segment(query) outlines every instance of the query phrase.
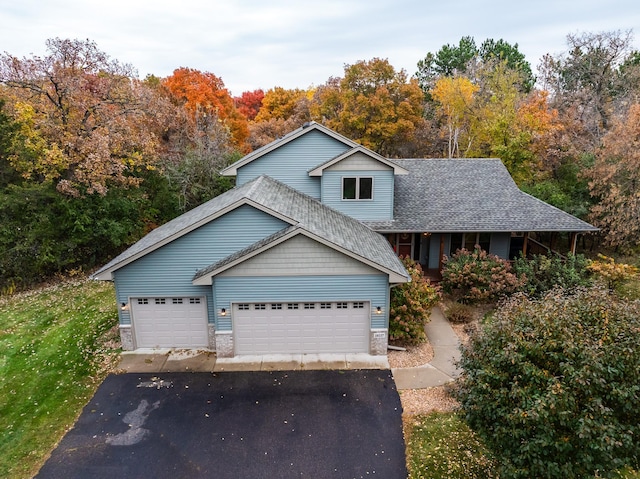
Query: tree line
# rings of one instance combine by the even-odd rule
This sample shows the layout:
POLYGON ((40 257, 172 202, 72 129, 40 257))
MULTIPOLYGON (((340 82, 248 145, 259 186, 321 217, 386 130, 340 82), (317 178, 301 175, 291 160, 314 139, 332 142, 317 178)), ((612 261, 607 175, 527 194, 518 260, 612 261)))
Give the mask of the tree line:
POLYGON ((632 32, 615 31, 567 35, 567 53, 543 56, 536 75, 516 44, 488 38, 479 45, 471 36, 426 55, 411 75, 379 57, 344 66, 343 73, 314 88, 255 90, 233 97, 217 75, 182 66, 165 79, 151 75, 139 80, 135 67, 113 60, 91 40, 49 39, 46 55, 17 58, 6 52, 0 58, 0 291, 11 291, 63 272, 89 269, 103 262, 157 226, 234 186, 231 179, 218 175, 220 170, 243 155, 314 119, 386 157, 500 157, 522 189, 600 227, 602 244, 629 253, 640 245, 639 139, 640 135, 640 53, 634 49, 632 32))

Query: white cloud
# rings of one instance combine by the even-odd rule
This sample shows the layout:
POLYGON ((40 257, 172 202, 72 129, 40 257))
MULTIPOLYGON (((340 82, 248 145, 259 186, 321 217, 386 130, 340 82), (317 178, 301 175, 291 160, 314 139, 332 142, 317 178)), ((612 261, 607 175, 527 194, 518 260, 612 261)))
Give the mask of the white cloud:
POLYGON ((570 33, 635 28, 640 25, 640 11, 634 0, 612 0, 608 2, 584 0, 577 6, 571 1, 547 0, 519 5, 503 0, 484 1, 458 0, 438 2, 419 0, 317 0, 313 3, 294 0, 184 0, 180 3, 167 0, 111 0, 107 3, 82 0, 20 0, 0 0, 0 50, 19 56, 44 53, 46 39, 54 37, 92 39, 111 56, 136 67, 142 77, 150 73, 165 77, 181 65, 212 72, 221 78, 234 95, 246 90, 276 86, 304 88, 324 83, 329 77, 342 75, 344 65, 376 57, 387 58, 396 69, 404 68, 410 75, 415 72, 417 62, 430 51, 434 52, 447 43, 456 44, 462 36, 473 36, 479 44, 486 38, 502 39, 517 44, 535 69, 543 53, 564 52, 566 35, 570 33))

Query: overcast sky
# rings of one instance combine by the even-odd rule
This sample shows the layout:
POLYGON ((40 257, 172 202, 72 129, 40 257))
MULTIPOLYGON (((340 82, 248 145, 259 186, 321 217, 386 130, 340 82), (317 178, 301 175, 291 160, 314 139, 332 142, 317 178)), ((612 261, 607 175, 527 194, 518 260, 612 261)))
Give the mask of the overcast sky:
POLYGON ((376 57, 385 58, 396 68, 415 74, 417 62, 429 52, 437 52, 444 44, 457 44, 462 36, 473 36, 478 45, 487 38, 500 39, 519 46, 535 72, 543 53, 559 54, 566 50, 566 36, 570 33, 633 30, 635 47, 640 49, 640 6, 638 0, 540 0, 534 1, 495 0, 489 1, 453 0, 166 0, 0 0, 0 50, 19 57, 45 54, 45 39, 57 37, 95 40, 100 49, 119 61, 132 64, 143 79, 148 73, 163 77, 182 66, 210 72, 220 77, 233 95, 259 88, 266 90, 273 87, 304 88, 325 83, 332 76, 342 76, 345 65, 376 57))

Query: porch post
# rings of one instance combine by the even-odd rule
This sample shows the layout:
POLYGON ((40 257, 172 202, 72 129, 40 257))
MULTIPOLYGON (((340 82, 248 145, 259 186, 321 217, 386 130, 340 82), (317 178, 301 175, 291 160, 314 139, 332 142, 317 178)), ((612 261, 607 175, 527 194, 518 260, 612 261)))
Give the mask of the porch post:
POLYGON ((524 233, 523 248, 522 253, 525 258, 527 257, 527 252, 529 233, 527 232, 524 233))
POLYGON ((442 271, 444 252, 444 235, 442 232, 440 235, 440 241, 439 258, 439 262, 438 271, 442 271))
POLYGON ((571 232, 571 237, 570 242, 571 240, 570 248, 572 256, 573 255, 575 255, 577 247, 578 232, 573 232, 572 234, 571 232))

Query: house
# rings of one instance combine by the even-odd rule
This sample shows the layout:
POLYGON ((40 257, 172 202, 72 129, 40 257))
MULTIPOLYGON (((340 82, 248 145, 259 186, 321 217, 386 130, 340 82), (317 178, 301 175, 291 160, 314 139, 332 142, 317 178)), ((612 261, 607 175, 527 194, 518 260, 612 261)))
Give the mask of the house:
POLYGON ((114 281, 119 309, 122 346, 125 350, 145 348, 210 348, 221 357, 285 353, 353 353, 386 354, 390 288, 410 280, 398 256, 409 255, 430 269, 438 270, 444 256, 458 248, 478 244, 492 253, 506 258, 526 248, 531 233, 568 232, 575 246, 576 234, 596 230, 591 225, 519 191, 500 160, 389 160, 319 124, 310 123, 240 159, 221 173, 236 177, 236 187, 154 230, 92 275, 95 279, 114 281))

